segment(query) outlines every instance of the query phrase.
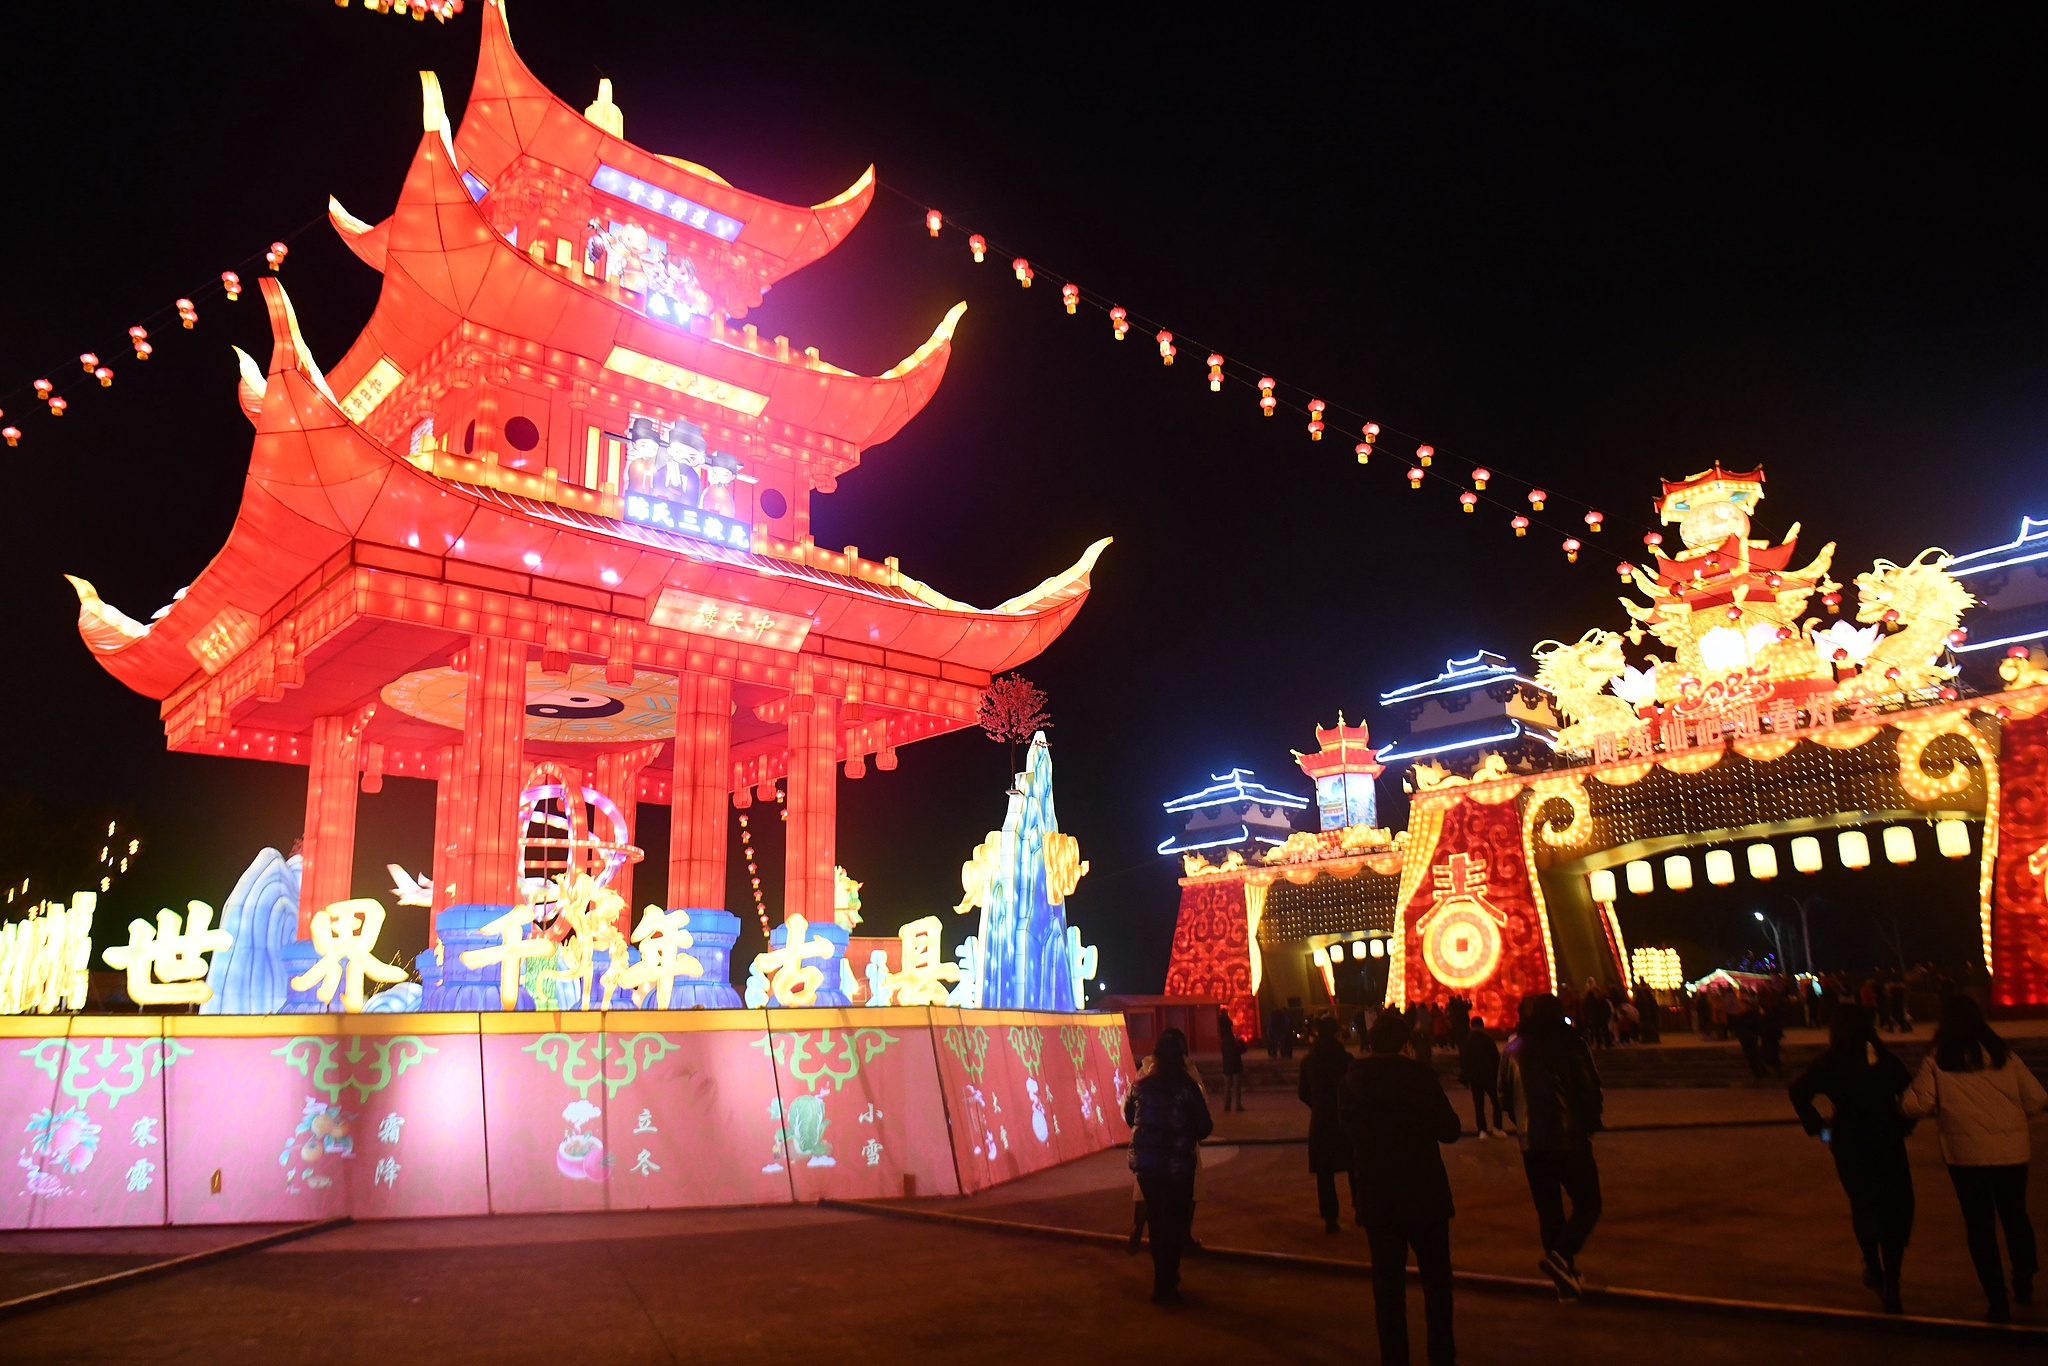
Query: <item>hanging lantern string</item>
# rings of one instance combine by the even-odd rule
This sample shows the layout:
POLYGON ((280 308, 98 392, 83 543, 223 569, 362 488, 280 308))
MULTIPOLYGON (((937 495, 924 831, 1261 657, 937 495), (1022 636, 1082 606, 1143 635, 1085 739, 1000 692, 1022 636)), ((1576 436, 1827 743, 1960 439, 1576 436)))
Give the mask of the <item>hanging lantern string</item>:
MULTIPOLYGON (((1409 480, 1418 486, 1424 482, 1459 489, 1461 504, 1470 507, 1482 503, 1510 513, 1518 535, 1533 527, 1561 535, 1571 559, 1592 548, 1620 564, 1628 562, 1623 554, 1579 539, 1604 527, 1613 519, 1586 499, 1553 495, 1546 486, 1499 468, 1474 464, 1472 484, 1435 467, 1443 453, 1419 441, 1413 456, 1381 451, 1376 443, 1383 434, 1414 441, 1413 435, 1369 419, 1358 410, 1313 396, 1314 391, 1290 382, 1285 387, 1304 396, 1299 401, 1282 395, 1270 372, 1259 371, 1257 381, 1247 377, 1251 367, 1103 296, 1060 273, 1020 254, 1012 258, 1013 274, 1028 287, 1038 277, 1061 285, 1058 296, 1071 314, 1081 302, 1108 316, 1119 341, 1134 326, 1156 338, 1163 363, 1170 366, 1181 349, 1209 356, 1207 376, 1214 391, 1224 382, 1259 391, 1261 405, 1269 415, 1280 407, 1308 419, 1315 440, 1338 429, 1326 420, 1340 413, 1356 420, 1344 437, 1360 436, 1361 464, 1372 453, 1410 460, 1409 480), (1531 515, 1557 503, 1569 503, 1585 510, 1584 524, 1573 528, 1531 515), (1527 507, 1485 490, 1501 481, 1521 485, 1527 492, 1527 507)), ((925 209, 924 222, 934 238, 946 229, 967 238, 978 261, 1011 255, 1009 248, 979 233, 972 233, 933 209, 925 209)), ((878 185, 908 204, 926 203, 884 180, 878 185)), ((1661 532, 1640 522, 1633 524, 1646 533, 1646 545, 1661 545, 1661 532)))
MULTIPOLYGON (((323 211, 279 238, 262 251, 252 253, 203 286, 180 295, 177 302, 160 307, 126 330, 122 340, 104 349, 95 347, 43 370, 44 377, 67 373, 74 364, 84 370, 81 379, 97 379, 99 388, 112 384, 111 369, 104 375, 95 375, 97 367, 83 366, 86 356, 119 358, 122 345, 132 346, 138 359, 146 358, 153 349, 147 339, 176 317, 188 327, 197 319, 195 301, 226 300, 229 294, 228 276, 237 279, 236 296, 242 291, 238 280, 242 271, 254 271, 260 262, 276 273, 293 243, 314 226, 326 222, 328 215, 323 211)), ((47 404, 52 397, 62 399, 80 383, 67 379, 60 383, 44 378, 0 393, 0 407, 10 406, 32 395, 37 402, 47 404)))

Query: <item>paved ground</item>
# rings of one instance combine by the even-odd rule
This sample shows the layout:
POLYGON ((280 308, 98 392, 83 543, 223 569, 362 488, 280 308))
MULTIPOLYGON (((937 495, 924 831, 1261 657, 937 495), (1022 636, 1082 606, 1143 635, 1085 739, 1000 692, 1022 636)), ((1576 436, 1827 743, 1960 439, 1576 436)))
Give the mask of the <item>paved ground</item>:
MULTIPOLYGON (((0 1362, 273 1362, 309 1353, 340 1360, 719 1362, 796 1354, 856 1362, 1072 1360, 1373 1361, 1370 1290, 1360 1279, 1202 1260, 1187 1267, 1188 1305, 1164 1312, 1146 1303, 1149 1265, 1111 1250, 805 1208, 366 1223, 0 1323, 0 1362)), ((1841 1196, 1823 1150, 1792 1127, 1617 1132, 1600 1140, 1609 1214, 1582 1261, 1591 1280, 1646 1288, 1866 1308, 1841 1196)), ((1563 1305, 1524 1295, 1462 1291, 1458 1307, 1462 1360, 1527 1365, 1537 1341, 1544 1361, 1642 1359, 1646 1344, 1683 1342, 1686 1362, 2039 1360, 2041 1350, 1658 1310, 1563 1305)), ((1364 1259, 1363 1235, 1322 1233, 1299 1145, 1239 1143, 1213 1148, 1197 1233, 1216 1243, 1364 1259)), ((1448 1154, 1460 1209, 1453 1236, 1459 1266, 1531 1276, 1534 1232, 1513 1143, 1463 1141, 1448 1154)), ((246 1237, 250 1229, 0 1235, 0 1282, 10 1294, 246 1237)), ((918 1202, 934 1208, 1108 1231, 1128 1229, 1129 1185, 1120 1154, 1108 1153, 965 1200, 918 1202)), ((1905 1283, 1909 1310, 1968 1318, 1982 1310, 1930 1132, 1912 1140, 1922 1207, 1905 1283)), ((1617 1123, 1773 1116, 1769 1096, 1722 1092, 1614 1092, 1617 1123)), ((1223 1136, 1244 1139, 1301 1133, 1302 1108, 1272 1095, 1224 1119, 1223 1136)), ((2032 1190, 2036 1221, 2048 1231, 2048 1191, 2032 1190)))

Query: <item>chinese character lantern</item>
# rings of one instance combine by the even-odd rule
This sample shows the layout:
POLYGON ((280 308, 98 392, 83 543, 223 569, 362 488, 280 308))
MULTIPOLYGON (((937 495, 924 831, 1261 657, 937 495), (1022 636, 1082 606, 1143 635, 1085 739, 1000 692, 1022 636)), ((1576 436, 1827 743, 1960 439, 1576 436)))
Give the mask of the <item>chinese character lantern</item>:
POLYGON ((1518 515, 1511 519, 1511 525, 1517 537, 1524 537, 1531 522, 1526 516, 1518 515))
POLYGON ((1127 311, 1121 306, 1114 306, 1108 311, 1112 324, 1115 338, 1118 342, 1124 339, 1129 327, 1127 311))
POLYGON ((1323 414, 1326 410, 1326 403, 1318 398, 1309 400, 1308 408, 1310 419, 1307 428, 1312 440, 1321 441, 1324 429, 1323 414))
POLYGON ((1584 515, 1584 520, 1593 533, 1597 533, 1601 530, 1605 515, 1597 510, 1590 510, 1584 515))
POLYGON ((1066 311, 1070 315, 1074 315, 1076 311, 1080 293, 1078 286, 1070 282, 1062 286, 1062 297, 1066 311))
POLYGON ((288 253, 288 247, 281 241, 274 241, 265 255, 266 262, 270 270, 274 273, 280 269, 288 253))
POLYGON ((1419 464, 1423 467, 1428 467, 1432 464, 1434 453, 1433 446, 1426 444, 1417 446, 1416 455, 1419 464))
POLYGON ((933 209, 928 209, 925 216, 925 222, 931 237, 935 238, 939 237, 943 222, 943 217, 940 211, 933 209))
POLYGON ((1406 477, 1410 483, 1411 489, 1419 490, 1425 477, 1424 471, 1419 467, 1411 467, 1406 473, 1406 477))
POLYGON ((1218 353, 1211 353, 1206 360, 1209 370, 1208 378, 1209 386, 1212 392, 1220 392, 1223 384, 1224 376, 1223 372, 1224 358, 1218 353))
POLYGON ((1361 441, 1354 447, 1357 462, 1362 465, 1369 464, 1369 458, 1373 448, 1369 442, 1361 441))
POLYGON ((1171 366, 1177 353, 1173 340, 1173 334, 1167 330, 1160 330, 1155 337, 1163 365, 1171 366))
POLYGON ((1013 273, 1022 286, 1026 288, 1030 287, 1035 274, 1027 259, 1022 257, 1014 258, 1012 263, 1013 273))
POLYGON ((1527 495, 1527 499, 1532 509, 1536 511, 1543 511, 1548 497, 1547 492, 1540 488, 1532 488, 1527 495))
POLYGON ((1563 546, 1568 562, 1575 563, 1582 543, 1575 538, 1566 538, 1563 542, 1563 546))
POLYGON ((237 272, 230 270, 222 272, 221 278, 227 297, 231 302, 239 299, 241 288, 241 283, 237 272))
POLYGON ((1476 493, 1468 490, 1460 493, 1459 498, 1463 511, 1467 513, 1473 512, 1478 501, 1476 493))
POLYGON ((1276 406, 1276 400, 1274 396, 1275 380, 1270 377, 1263 377, 1257 382, 1261 397, 1259 401, 1264 416, 1269 417, 1273 416, 1276 406))
POLYGON ((148 335, 147 330, 139 326, 134 326, 127 330, 137 359, 146 360, 152 353, 153 348, 147 339, 148 335))
POLYGON ((980 263, 984 262, 987 243, 985 238, 978 233, 970 235, 968 243, 975 262, 980 263))
POLYGON ((1490 470, 1484 467, 1473 469, 1471 476, 1475 489, 1484 490, 1492 476, 1490 470))
POLYGON ((113 381, 113 371, 107 366, 98 366, 92 372, 94 377, 98 379, 102 387, 110 387, 113 381))
POLYGON ((4 438, 6 444, 10 447, 18 446, 21 435, 20 431, 16 426, 9 425, 0 429, 0 438, 4 438))

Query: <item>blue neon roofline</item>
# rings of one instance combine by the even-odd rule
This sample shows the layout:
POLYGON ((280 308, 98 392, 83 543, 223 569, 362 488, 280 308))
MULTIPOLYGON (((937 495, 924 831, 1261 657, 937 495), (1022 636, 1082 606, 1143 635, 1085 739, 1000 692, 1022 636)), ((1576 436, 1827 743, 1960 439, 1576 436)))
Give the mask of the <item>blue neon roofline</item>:
POLYGON ((1309 799, 1278 791, 1254 782, 1247 784, 1245 780, 1252 776, 1252 770, 1234 767, 1225 774, 1211 776, 1215 786, 1162 803, 1163 809, 1170 813, 1198 810, 1205 807, 1233 804, 1244 801, 1296 810, 1307 809, 1309 799))
POLYGON ((1156 852, 1162 855, 1189 852, 1243 843, 1248 841, 1276 846, 1282 845, 1284 841, 1250 834, 1248 827, 1240 825, 1238 836, 1194 844, 1175 845, 1173 837, 1169 837, 1158 846, 1156 852))
POLYGON ((1446 660, 1444 671, 1435 678, 1379 694, 1382 706, 1390 706, 1399 701, 1412 700, 1445 692, 1466 690, 1485 682, 1510 678, 1518 682, 1540 687, 1534 680, 1522 675, 1502 657, 1483 650, 1468 658, 1446 660), (1494 665, 1485 662, 1489 657, 1502 661, 1494 665))
POLYGON ((1431 747, 1395 753, 1398 743, 1379 752, 1383 762, 1389 759, 1406 760, 1478 746, 1514 740, 1528 734, 1554 749, 1556 743, 1540 733, 1526 728, 1518 721, 1510 721, 1510 730, 1501 733, 1469 738, 1431 747))

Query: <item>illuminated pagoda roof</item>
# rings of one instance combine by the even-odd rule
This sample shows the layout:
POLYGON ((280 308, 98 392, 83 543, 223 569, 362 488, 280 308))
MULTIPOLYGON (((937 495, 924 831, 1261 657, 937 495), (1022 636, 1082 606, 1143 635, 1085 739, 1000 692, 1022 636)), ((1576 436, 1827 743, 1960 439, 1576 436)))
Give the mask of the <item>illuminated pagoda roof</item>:
MULTIPOLYGON (((386 692, 393 679, 425 687, 476 632, 527 641, 547 674, 573 668, 674 689, 678 673, 709 670, 734 679, 733 791, 777 774, 787 743, 787 698, 813 673, 848 689, 845 758, 970 725, 989 676, 1037 657, 1082 607, 1103 539, 1070 568, 993 608, 970 607, 881 562, 814 544, 809 502, 917 413, 944 375, 957 306, 901 366, 868 378, 725 323, 779 278, 826 253, 861 217, 873 177, 820 205, 798 209, 744 193, 694 165, 625 144, 607 95, 581 115, 541 88, 513 53, 499 0, 485 0, 482 65, 460 130, 451 130, 434 76, 423 72, 423 128, 391 215, 372 227, 334 207, 335 226, 384 278, 374 313, 345 357, 327 372, 312 358, 281 283, 261 280, 274 343, 267 368, 244 356, 238 394, 256 434, 238 516, 224 546, 174 601, 147 622, 125 615, 79 578, 80 634, 105 669, 161 706, 171 748, 300 762, 314 720, 380 701, 365 738, 390 750, 392 773, 413 773, 461 716, 386 692), (641 447, 670 451, 697 482, 687 499, 633 490, 641 447), (630 226, 642 290, 589 268, 590 223, 616 243, 630 226), (664 319, 649 312, 655 266, 692 262, 688 314, 664 319), (641 205, 607 167, 721 217, 641 205)), ((527 737, 536 756, 555 754, 543 727, 527 737)))
POLYGON ((2022 517, 2017 537, 2006 543, 1956 556, 1946 568, 1980 600, 1972 614, 1969 640, 1954 647, 1959 654, 1991 650, 2002 654, 2016 646, 2048 641, 2048 518, 2022 517))
POLYGON ((1392 765, 1419 759, 1488 752, 1515 755, 1537 745, 1547 753, 1560 726, 1547 689, 1512 666, 1499 654, 1482 650, 1469 657, 1448 659, 1442 672, 1434 678, 1380 693, 1380 703, 1406 731, 1375 752, 1378 763, 1392 765))
POLYGON ((1746 472, 1733 472, 1723 469, 1717 462, 1707 470, 1680 481, 1662 481, 1662 495, 1657 506, 1661 517, 1666 524, 1680 522, 1690 510, 1712 503, 1729 503, 1750 511, 1763 499, 1764 474, 1761 468, 1746 472))
POLYGON ((1225 774, 1212 775, 1211 786, 1161 804, 1166 812, 1184 817, 1182 832, 1163 841, 1156 850, 1163 855, 1176 855, 1200 850, 1239 846, 1284 844, 1293 827, 1287 813, 1307 809, 1309 799, 1273 789, 1253 780, 1252 770, 1234 767, 1225 774))
POLYGON ((1378 752, 1371 747, 1369 729, 1365 724, 1347 725, 1340 710, 1335 728, 1316 727, 1319 752, 1314 754, 1294 753, 1297 764, 1306 775, 1312 778, 1354 773, 1376 776, 1383 771, 1378 752))

